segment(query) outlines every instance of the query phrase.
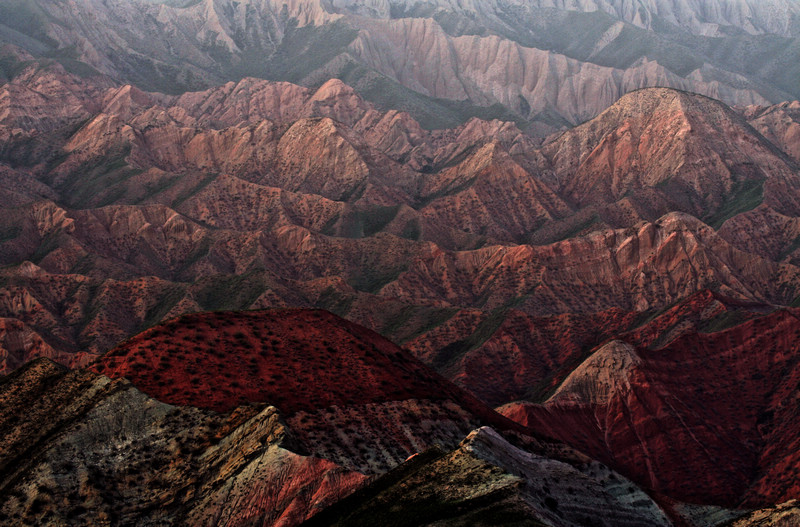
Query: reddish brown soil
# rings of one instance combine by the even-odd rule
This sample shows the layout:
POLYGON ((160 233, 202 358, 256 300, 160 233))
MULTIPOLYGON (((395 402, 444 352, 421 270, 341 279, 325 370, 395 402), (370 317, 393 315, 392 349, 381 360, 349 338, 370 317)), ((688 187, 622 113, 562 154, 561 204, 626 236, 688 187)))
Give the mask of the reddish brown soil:
POLYGON ((796 426, 800 405, 800 310, 781 310, 715 333, 688 332, 661 349, 635 348, 640 361, 634 367, 618 373, 621 378, 609 396, 560 391, 543 405, 517 404, 506 406, 501 413, 537 430, 560 439, 605 462, 650 489, 684 501, 732 506, 751 505, 757 506, 784 501, 800 495, 800 428, 796 426))

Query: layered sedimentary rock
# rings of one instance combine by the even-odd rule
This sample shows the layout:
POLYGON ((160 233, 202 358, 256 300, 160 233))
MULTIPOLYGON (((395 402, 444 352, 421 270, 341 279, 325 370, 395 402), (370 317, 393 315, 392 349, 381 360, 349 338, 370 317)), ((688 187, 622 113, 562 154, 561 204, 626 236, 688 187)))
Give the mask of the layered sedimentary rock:
POLYGON ((453 452, 428 452, 417 456, 328 510, 309 520, 308 525, 368 525, 391 522, 398 525, 460 525, 479 522, 489 522, 496 525, 545 525, 574 526, 595 523, 601 525, 672 525, 663 510, 648 496, 635 488, 621 476, 572 452, 564 451, 552 457, 532 452, 531 445, 519 440, 514 445, 488 426, 470 433, 453 452), (596 516, 592 511, 600 509, 605 512, 596 516))
MULTIPOLYGON (((743 430, 723 431, 714 419, 728 410, 654 413, 654 422, 673 433, 674 443, 689 448, 697 426, 727 461, 697 451, 682 473, 661 435, 646 444, 635 441, 641 423, 608 426, 613 448, 585 428, 601 406, 611 415, 642 415, 652 407, 619 399, 619 393, 635 393, 660 408, 674 403, 651 389, 649 354, 671 349, 697 334, 736 326, 742 332, 762 314, 795 301, 800 273, 795 265, 798 173, 786 142, 773 143, 736 112, 704 97, 659 88, 629 94, 601 116, 540 146, 511 123, 473 120, 455 129, 427 132, 405 113, 381 113, 338 80, 315 89, 251 79, 177 97, 101 85, 74 77, 58 65, 35 65, 5 85, 3 179, 10 182, 0 221, 3 265, 0 297, 6 372, 39 355, 73 366, 82 366, 126 338, 167 318, 195 311, 296 306, 326 308, 394 338, 427 363, 493 405, 555 396, 542 408, 526 404, 508 414, 586 451, 645 487, 679 500, 702 494, 704 504, 761 506, 793 497, 792 457, 780 444, 793 445, 790 417, 780 412, 770 432, 762 423, 788 400, 791 378, 760 372, 778 387, 771 403, 752 392, 752 409, 740 416, 743 430), (55 105, 64 89, 75 93, 61 112, 43 110, 26 118, 14 110, 32 89, 37 103, 55 105), (575 434, 527 416, 531 408, 574 424, 575 434), (644 450, 655 457, 653 473, 637 464, 644 450), (731 455, 729 445, 758 445, 731 455)), ((207 331, 266 352, 238 366, 239 388, 211 389, 220 382, 193 365, 178 375, 166 350, 184 348, 210 353, 195 333, 148 352, 133 340, 123 354, 106 356, 102 372, 137 379, 137 387, 163 401, 227 411, 246 400, 277 405, 304 450, 347 471, 378 475, 428 445, 450 449, 477 425, 474 408, 406 394, 387 396, 401 372, 365 391, 382 397, 338 405, 331 390, 305 394, 303 407, 283 398, 298 386, 275 391, 255 379, 273 371, 271 352, 289 353, 284 343, 271 347, 248 326, 230 331, 208 327, 207 331), (343 421, 363 430, 373 449, 347 435, 338 443, 324 443, 343 421)), ((740 341, 713 344, 727 353, 734 372, 754 341, 747 333, 740 341)), ((712 396, 691 395, 710 409, 716 399, 740 400, 728 384, 715 386, 712 396)), ((787 345, 784 337, 768 332, 759 348, 787 345)), ((670 377, 696 382, 695 373, 669 370, 670 377)), ((785 356, 768 350, 759 364, 785 356)), ((212 353, 200 360, 224 369, 212 353)))
POLYGON ((221 521, 239 525, 255 521, 271 524, 296 524, 319 508, 330 504, 360 485, 365 476, 298 452, 276 409, 265 405, 244 407, 233 413, 221 415, 191 407, 175 407, 149 398, 124 381, 116 381, 81 370, 69 372, 43 358, 19 370, 1 386, 4 403, 21 409, 4 411, 2 473, 4 501, 0 512, 6 522, 18 524, 94 524, 101 522, 135 525, 184 522, 196 525, 213 525, 221 521))

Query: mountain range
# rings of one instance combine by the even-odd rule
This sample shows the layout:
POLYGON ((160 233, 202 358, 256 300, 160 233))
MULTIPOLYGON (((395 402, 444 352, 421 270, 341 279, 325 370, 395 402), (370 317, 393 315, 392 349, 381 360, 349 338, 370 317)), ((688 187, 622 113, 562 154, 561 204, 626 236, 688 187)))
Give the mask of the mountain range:
POLYGON ((101 1, 8 0, 0 9, 0 38, 39 57, 57 61, 84 77, 100 72, 122 83, 132 83, 144 89, 174 94, 211 87, 249 76, 318 87, 331 78, 341 79, 382 110, 397 109, 409 112, 426 128, 454 127, 472 116, 513 120, 538 134, 581 123, 597 115, 625 93, 647 86, 666 86, 704 94, 734 105, 765 105, 800 98, 797 64, 800 6, 796 0, 716 0, 709 2, 678 0, 495 1, 324 0, 214 0, 180 1, 129 0, 112 4, 101 1))
POLYGON ((0 523, 27 525, 715 525, 795 525, 800 517, 800 429, 800 111, 797 63, 800 4, 793 0, 629 1, 194 1, 11 0, 0 6, 0 376, 0 523))

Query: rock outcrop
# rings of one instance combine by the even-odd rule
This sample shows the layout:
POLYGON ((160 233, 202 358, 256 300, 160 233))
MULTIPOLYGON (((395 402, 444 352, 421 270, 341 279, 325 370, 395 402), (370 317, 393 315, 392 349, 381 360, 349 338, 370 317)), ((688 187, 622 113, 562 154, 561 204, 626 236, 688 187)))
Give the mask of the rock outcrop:
POLYGON ((0 510, 4 522, 16 524, 94 524, 108 522, 123 525, 187 524, 216 526, 221 520, 234 526, 256 522, 272 525, 294 525, 362 485, 366 476, 339 467, 333 463, 296 452, 290 433, 274 407, 262 405, 245 407, 224 415, 189 407, 171 406, 145 396, 126 381, 116 381, 81 370, 68 372, 45 359, 40 359, 17 371, 0 386, 3 403, 3 454, 0 460, 3 500, 0 510))
POLYGON ((418 455, 343 501, 309 520, 308 526, 335 525, 368 525, 391 522, 400 525, 460 525, 485 521, 498 525, 541 525, 578 526, 593 523, 599 525, 673 525, 662 509, 648 496, 618 474, 595 462, 590 462, 578 454, 567 450, 543 453, 534 443, 516 440, 514 445, 488 426, 471 432, 452 452, 428 452, 418 455), (604 514, 593 514, 597 510, 604 510, 604 514))
POLYGON ((512 425, 475 399, 454 387, 396 346, 371 331, 323 311, 290 310, 246 312, 186 315, 147 331, 101 357, 88 369, 112 378, 126 378, 146 394, 164 402, 227 412, 246 402, 269 402, 277 407, 306 450, 364 473, 372 473, 393 467, 413 453, 432 446, 448 447, 478 421, 505 427, 512 425), (348 433, 329 443, 347 423, 359 431, 360 440, 348 433), (372 448, 361 448, 366 440, 372 448), (342 383, 344 377, 353 381, 342 383))

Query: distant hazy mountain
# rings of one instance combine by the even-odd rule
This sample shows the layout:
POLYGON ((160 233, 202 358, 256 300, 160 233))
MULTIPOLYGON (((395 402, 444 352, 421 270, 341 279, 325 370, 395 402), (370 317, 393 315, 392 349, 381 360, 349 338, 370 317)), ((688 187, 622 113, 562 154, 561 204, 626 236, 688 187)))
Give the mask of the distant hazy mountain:
POLYGON ((534 121, 547 125, 541 131, 579 123, 595 116, 627 92, 646 86, 674 87, 708 95, 732 105, 764 104, 800 98, 799 2, 795 0, 633 1, 455 1, 253 0, 245 2, 228 0, 130 0, 125 2, 30 0, 8 0, 0 6, 0 41, 18 45, 38 57, 50 57, 81 73, 100 72, 145 89, 171 93, 199 89, 248 76, 287 81, 315 87, 335 76, 382 109, 406 109, 426 127, 454 126, 472 116, 498 117, 524 124, 534 121))

